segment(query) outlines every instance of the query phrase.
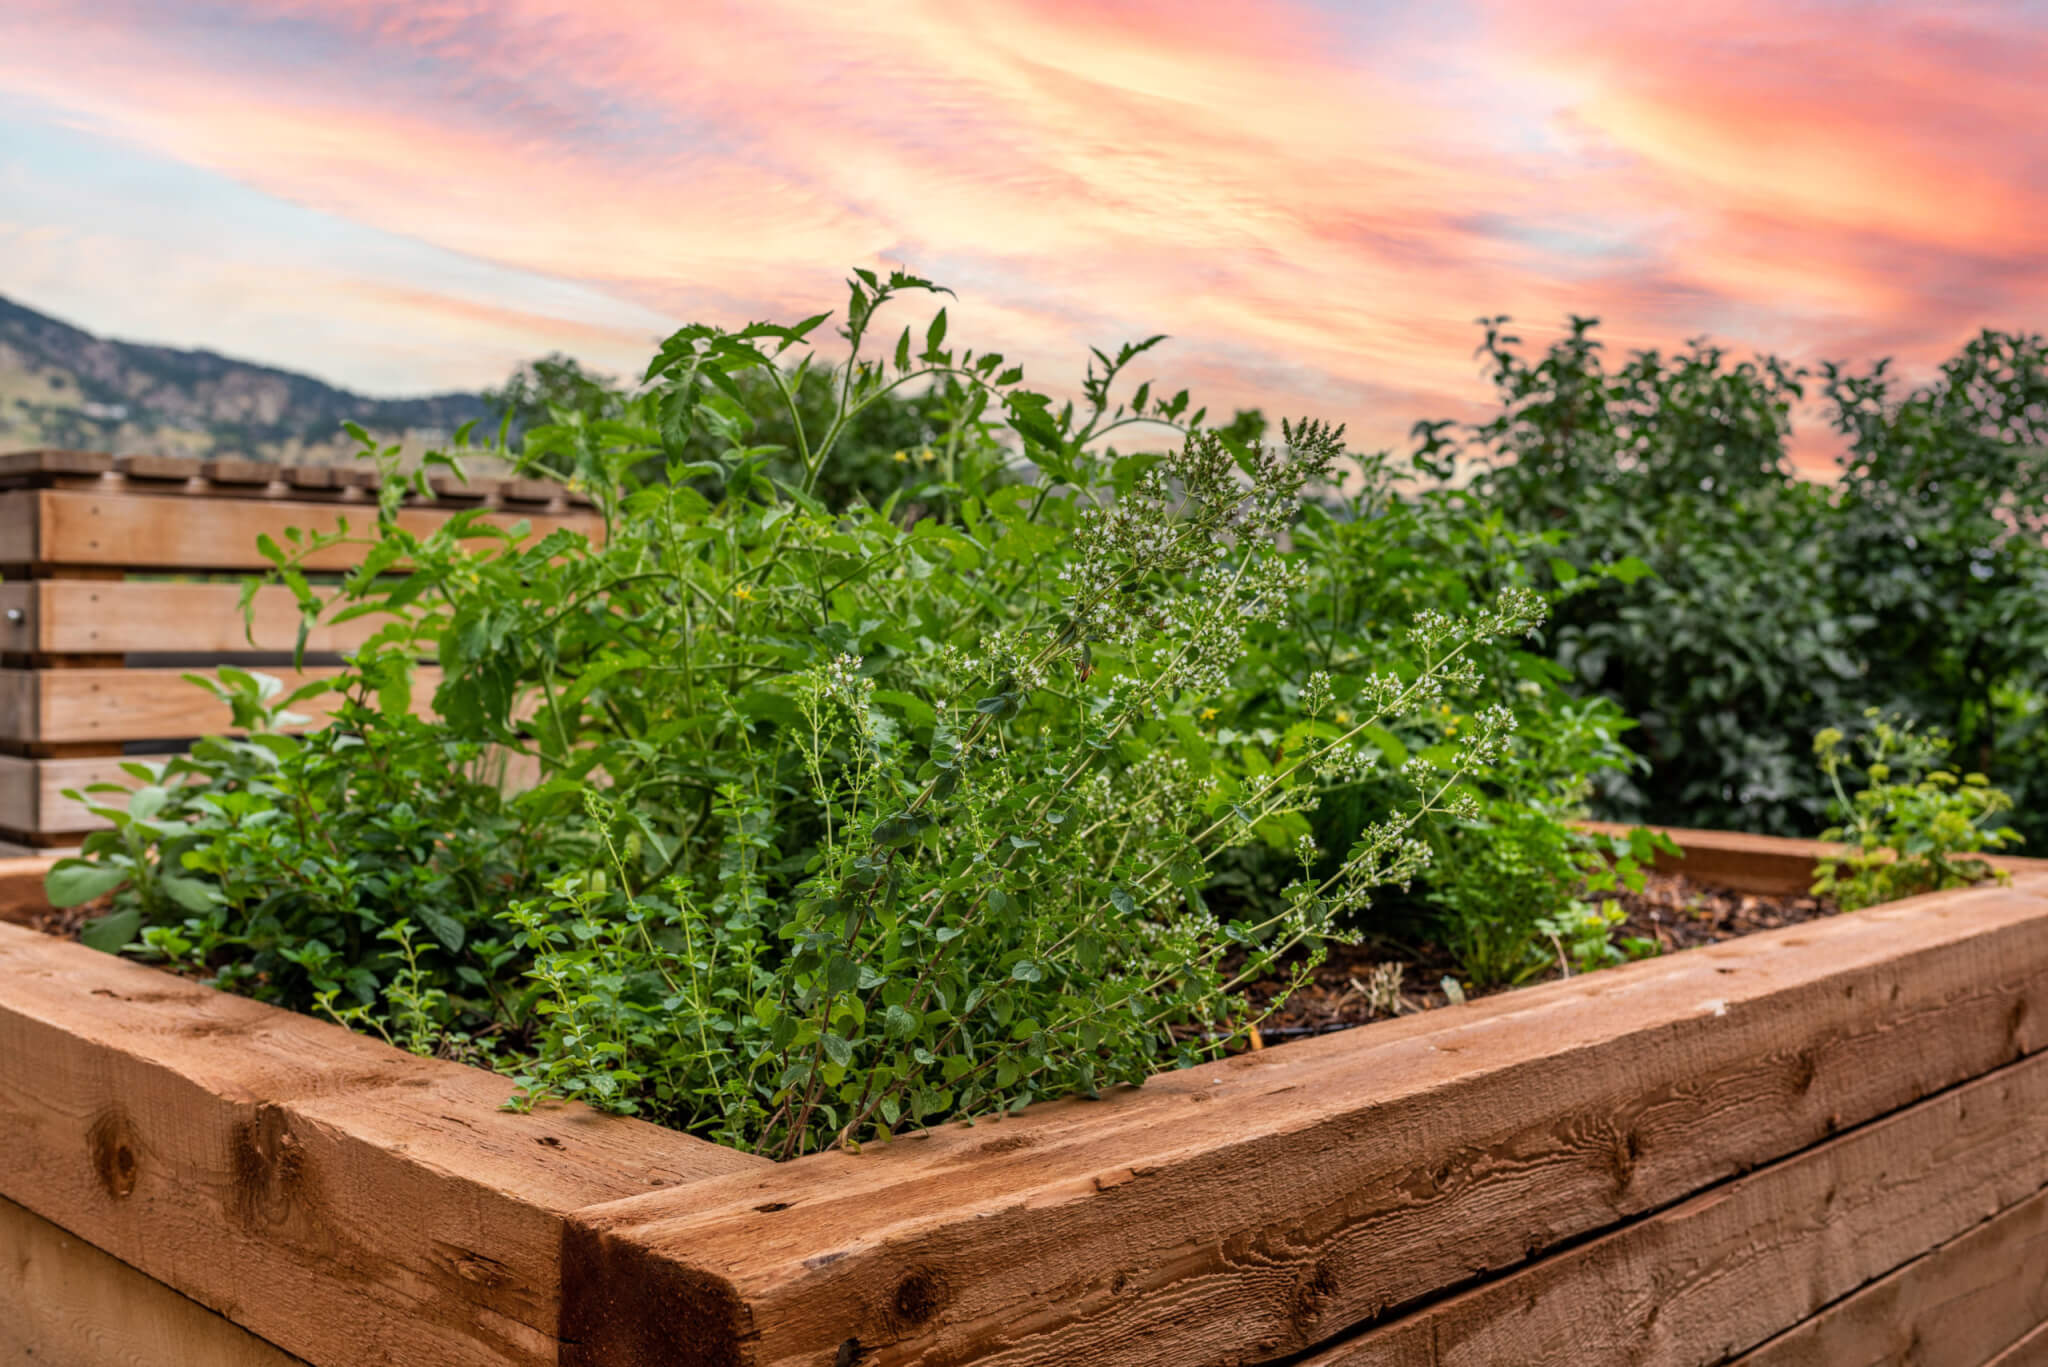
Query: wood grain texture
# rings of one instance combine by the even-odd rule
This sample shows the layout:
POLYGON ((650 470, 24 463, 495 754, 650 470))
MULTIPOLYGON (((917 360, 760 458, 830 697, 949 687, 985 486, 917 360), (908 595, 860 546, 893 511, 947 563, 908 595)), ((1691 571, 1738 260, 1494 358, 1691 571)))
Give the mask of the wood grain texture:
POLYGON ((1734 1367, 1884 1367, 1907 1362, 1916 1367, 1979 1367, 2048 1319, 2048 1192, 2022 1202, 1865 1287, 1740 1358, 1734 1367))
POLYGON ((44 880, 49 868, 55 861, 52 857, 26 856, 0 858, 0 922, 25 924, 35 915, 47 909, 48 905, 44 892, 44 880))
POLYGON ((40 514, 41 510, 35 493, 28 491, 0 492, 0 566, 25 566, 39 561, 42 541, 40 514))
MULTIPOLYGON (((49 579, 0 587, 0 608, 25 599, 24 623, 10 631, 0 612, 0 641, 10 653, 143 653, 225 654, 291 651, 295 646, 300 617, 292 593, 280 585, 258 590, 253 622, 246 623, 239 605, 241 586, 233 583, 185 583, 49 579)), ((307 636, 306 649, 315 653, 354 650, 388 620, 372 615, 336 626, 316 625, 307 636)))
POLYGON ((36 734, 40 726, 39 673, 35 671, 0 668, 0 739, 30 739, 36 734))
POLYGON ((2048 883, 2027 877, 2013 887, 1938 894, 1170 1074, 1099 1103, 1055 1102, 1006 1121, 793 1164, 577 1213, 564 1272, 574 1363, 594 1367, 674 1363, 673 1342, 704 1343, 696 1362, 822 1365, 852 1341, 863 1365, 1252 1363, 1304 1350, 1417 1300, 1660 1207, 2048 1046, 2048 883))
MULTIPOLYGON (((46 743, 103 742, 186 738, 231 731, 232 711, 184 675, 211 672, 209 666, 191 668, 93 668, 34 670, 0 669, 0 739, 46 743)), ((306 681, 339 675, 339 666, 313 666, 299 672, 277 666, 260 670, 284 680, 287 693, 306 681)), ((414 709, 424 714, 441 677, 438 668, 422 667, 414 674, 414 709)), ((326 721, 338 699, 332 694, 309 699, 290 708, 314 727, 326 721)))
POLYGON ((304 1367, 303 1362, 12 1202, 0 1198, 0 1363, 8 1367, 304 1367))
POLYGON ((525 1116, 501 1111, 509 1084, 485 1071, 414 1057, 357 1034, 16 927, 0 926, 0 1183, 0 1193, 292 1353, 322 1363, 431 1363, 438 1367, 495 1367, 556 1362, 563 1212, 627 1194, 755 1168, 761 1161, 651 1125, 564 1106, 525 1116))
POLYGON ((1984 1367, 2048 1367, 2048 1323, 2044 1323, 2020 1341, 2010 1347, 1988 1362, 1984 1367))
MULTIPOLYGON (((38 518, 39 532, 32 559, 39 564, 199 570, 263 570, 270 564, 257 550, 257 536, 267 534, 283 546, 288 528, 298 527, 309 534, 334 532, 343 520, 359 538, 375 535, 375 506, 256 498, 216 498, 61 489, 40 489, 0 494, 0 504, 30 502, 26 515, 38 518)), ((508 511, 487 513, 482 520, 505 528, 525 520, 535 538, 560 527, 597 535, 600 524, 594 515, 576 512, 530 514, 508 511)), ((359 562, 365 548, 359 544, 340 544, 305 558, 304 567, 319 570, 346 569, 359 562)), ((455 515, 455 511, 413 506, 400 509, 399 523, 415 533, 426 534, 455 515)), ((5 507, 0 505, 0 531, 7 525, 5 507)), ((0 549, 0 562, 12 557, 0 549)))
POLYGON ((92 814, 83 803, 64 797, 65 792, 108 781, 132 788, 138 782, 122 770, 123 757, 31 758, 0 754, 0 830, 36 836, 76 835, 112 824, 92 814))
POLYGON ((1305 1367, 1712 1367, 1820 1314, 1827 1321, 1741 1361, 1783 1367, 1978 1366, 2048 1314, 2048 1056, 2040 1054, 1419 1312, 1306 1360, 1305 1367), (1830 1306, 1939 1245, 1951 1255, 1904 1300, 1873 1291, 1859 1313, 1826 1315, 1830 1306))

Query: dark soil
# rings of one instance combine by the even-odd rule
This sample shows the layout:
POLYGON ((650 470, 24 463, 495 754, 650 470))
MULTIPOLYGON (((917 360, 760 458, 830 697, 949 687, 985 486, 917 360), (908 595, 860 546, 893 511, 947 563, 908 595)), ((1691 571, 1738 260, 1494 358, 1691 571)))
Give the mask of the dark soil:
MULTIPOLYGON (((1369 944, 1332 946, 1312 977, 1259 1026, 1262 1042, 1277 1042, 1351 1028, 1374 1020, 1446 1006, 1451 1000, 1443 980, 1459 978, 1457 962, 1437 945, 1395 946, 1369 944)), ((1636 938, 1656 944, 1661 952, 1671 952, 1834 915, 1833 905, 1802 894, 1750 894, 1696 883, 1684 876, 1650 873, 1640 894, 1622 893, 1618 899, 1629 914, 1616 939, 1636 938)), ((1284 976, 1249 987, 1248 995, 1258 1005, 1270 1001, 1284 984, 1284 976)), ((1558 964, 1530 979, 1530 983, 1568 976, 1558 964)), ((1506 988, 1467 989, 1466 997, 1488 995, 1506 988)))
POLYGON ((106 910, 104 903, 96 902, 64 909, 45 909, 31 916, 27 923, 32 929, 62 938, 77 939, 85 923, 106 910))

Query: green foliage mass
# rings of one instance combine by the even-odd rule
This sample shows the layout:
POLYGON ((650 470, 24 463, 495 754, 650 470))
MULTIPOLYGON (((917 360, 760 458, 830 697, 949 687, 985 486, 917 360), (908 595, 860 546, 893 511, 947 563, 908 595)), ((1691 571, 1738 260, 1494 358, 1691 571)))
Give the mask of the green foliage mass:
POLYGON ((1570 704, 1545 661, 1516 647, 1545 613, 1497 525, 1472 529, 1372 490, 1297 519, 1343 471, 1342 431, 1304 421, 1263 445, 1256 414, 1210 431, 1184 395, 1119 386, 1156 339, 1095 356, 1077 404, 1058 409, 1001 358, 950 344, 944 315, 868 357, 877 311, 926 281, 856 272, 839 330, 854 360, 823 366, 809 339, 827 321, 680 330, 625 397, 566 375, 520 446, 524 468, 587 489, 603 514, 601 539, 559 531, 533 541, 464 512, 425 536, 399 526, 394 477, 372 527, 265 547, 311 619, 374 615, 382 625, 344 671, 337 723, 300 741, 274 733, 277 698, 253 675, 221 678, 249 740, 208 742, 149 787, 52 880, 65 895, 114 892, 116 914, 95 928, 265 997, 326 1012, 412 1047, 493 1060, 532 1098, 576 1096, 780 1157, 1122 1083, 1224 1050, 1254 1022, 1243 987, 1370 923, 1378 890, 1417 878, 1453 823, 1473 823, 1538 770, 1556 787, 1619 756, 1613 709, 1570 704), (837 460, 904 391, 942 459, 891 485, 837 460), (335 592, 314 587, 298 566, 336 540, 361 541, 365 561, 335 592), (538 767, 539 782, 507 797, 487 771, 507 754, 538 767), (441 665, 430 722, 414 716, 413 662, 441 665), (1135 427, 1165 449, 1117 451, 1135 427))
POLYGON ((1964 887, 2003 875, 1979 855, 2018 843, 2018 832, 1993 822, 2013 805, 2009 795, 1991 786, 1983 773, 1960 774, 1943 763, 1953 746, 1943 735, 1918 733, 1911 722, 1898 723, 1873 708, 1854 743, 1838 728, 1823 729, 1813 741, 1819 767, 1835 793, 1834 811, 1844 824, 1826 830, 1823 838, 1847 842, 1851 848, 1843 858, 1821 862, 1813 887, 1814 895, 1832 898, 1845 912, 1931 891, 1964 887), (1862 786, 1851 798, 1843 777, 1861 778, 1862 786))
POLYGON ((373 525, 264 547, 310 620, 374 616, 380 627, 340 676, 334 724, 291 738, 273 682, 231 670, 212 681, 248 738, 209 740, 101 811, 114 824, 51 875, 58 901, 114 900, 89 935, 394 1040, 503 1068, 523 1099, 574 1096, 780 1157, 1124 1083, 1225 1050, 1257 1021, 1247 986, 1307 971, 1333 938, 1442 945, 1480 988, 1593 969, 1650 948, 1618 937, 1616 896, 1660 845, 1577 830, 1589 809, 1667 824, 1814 832, 1834 809, 1857 846, 1822 882, 1846 907, 1975 879, 2006 842, 2004 792, 1937 765, 1911 725, 1881 723, 1856 797, 1830 719, 1884 706, 1947 733, 2037 821, 2048 605, 2041 339, 1984 333, 1927 386, 1899 393, 1886 372, 1822 368, 1824 396, 1852 451, 1833 486, 1795 477, 1785 447, 1810 375, 1770 359, 1738 364, 1703 342, 1609 366, 1588 318, 1535 359, 1494 319, 1482 347, 1502 408, 1477 426, 1419 423, 1412 461, 1347 452, 1339 429, 1240 412, 1225 425, 1127 375, 1161 338, 1094 355, 1076 403, 1058 407, 1004 360, 948 339, 946 314, 887 338, 879 313, 928 281, 856 271, 837 329, 849 361, 826 363, 812 340, 829 319, 677 331, 631 386, 550 357, 492 396, 522 469, 587 490, 603 515, 602 537, 494 529, 470 511, 423 535, 399 526, 395 454, 373 525), (364 563, 336 588, 315 587, 300 565, 335 539, 360 542, 364 563), (419 660, 443 670, 431 700, 412 696, 419 660), (508 793, 498 774, 514 757, 539 779, 508 793))
POLYGON ((1794 406, 1807 397, 1811 374, 1771 358, 1733 364, 1722 350, 1696 342, 1672 356, 1645 350, 1611 366, 1588 318, 1573 318, 1566 336, 1533 358, 1500 319, 1486 320, 1482 349, 1501 404, 1497 416, 1466 429, 1435 422, 1418 426, 1420 457, 1440 474, 1466 469, 1473 512, 1552 539, 1566 565, 1633 557, 1655 572, 1630 584, 1614 579, 1561 603, 1552 628, 1553 655, 1586 690, 1611 698, 1639 722, 1629 741, 1650 762, 1646 774, 1601 796, 1610 815, 1671 824, 1811 835, 1824 824, 1832 792, 1807 759, 1809 738, 1837 718, 1886 707, 1953 735, 1975 766, 2015 793, 2021 829, 2048 833, 2040 703, 2048 657, 2048 346, 2040 337, 1984 332, 1925 386, 1902 390, 1882 362, 1862 375, 1826 364, 1818 398, 1851 447, 1834 484, 1799 478, 1786 458, 1794 406))

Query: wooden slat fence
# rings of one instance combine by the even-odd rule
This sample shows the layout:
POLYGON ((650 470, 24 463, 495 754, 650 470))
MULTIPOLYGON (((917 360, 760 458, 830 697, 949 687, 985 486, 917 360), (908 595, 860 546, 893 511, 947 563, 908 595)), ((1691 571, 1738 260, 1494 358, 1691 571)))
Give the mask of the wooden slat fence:
MULTIPOLYGON (((296 682, 335 671, 334 658, 360 644, 379 625, 371 619, 317 630, 308 638, 309 667, 300 673, 274 663, 294 648, 299 616, 289 591, 272 587, 258 593, 252 633, 246 633, 238 602, 244 577, 268 566, 256 547, 260 534, 283 542, 285 531, 369 530, 375 523, 376 476, 366 469, 63 451, 0 454, 0 847, 62 848, 103 823, 62 792, 120 776, 122 759, 173 754, 198 736, 227 729, 228 711, 182 675, 222 664, 242 664, 296 682)), ((538 536, 561 526, 596 532, 599 520, 586 501, 555 484, 525 479, 487 479, 467 483, 435 478, 435 500, 408 502, 400 518, 415 530, 426 531, 462 510, 480 506, 502 526, 526 520, 538 536)), ((363 547, 348 544, 310 558, 314 570, 343 571, 359 563, 363 547)), ((325 715, 316 702, 293 709, 317 722, 325 715)), ((418 693, 428 696, 436 679, 426 669, 418 693)))

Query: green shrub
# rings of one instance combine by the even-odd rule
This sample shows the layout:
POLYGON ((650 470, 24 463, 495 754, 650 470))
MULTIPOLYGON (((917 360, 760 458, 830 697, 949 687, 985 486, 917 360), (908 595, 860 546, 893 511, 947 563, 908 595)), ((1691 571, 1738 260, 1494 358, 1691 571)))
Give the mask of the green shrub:
POLYGON ((1567 566, 1633 557, 1654 571, 1632 583, 1616 579, 1559 603, 1549 641, 1581 687, 1612 699, 1640 724, 1628 738, 1650 764, 1633 785, 1602 789, 1606 815, 1658 823, 1811 835, 1826 823, 1831 791, 1806 757, 1808 738, 1832 720, 1878 705, 1957 736, 1975 766, 2017 793, 2021 829, 2048 831, 2039 724, 2048 642, 2048 346, 2038 337, 1984 332, 1926 385, 1901 392, 1882 362, 1865 374, 1822 366, 1832 423, 1852 444, 1835 485, 1799 478, 1786 458, 1793 405, 1806 396, 1808 373, 1767 357, 1739 364, 1698 341, 1673 355, 1641 350, 1610 366, 1589 318, 1572 318, 1567 336, 1532 358, 1499 319, 1487 320, 1483 347, 1501 403, 1499 415, 1465 431, 1438 422, 1419 426, 1421 457, 1441 472, 1469 468, 1473 512, 1546 537, 1567 566))
POLYGON ((1818 866, 1812 892, 1848 911, 1927 892, 1964 887, 2004 874, 1976 855, 2018 843, 2020 835, 2008 826, 1993 826, 1993 820, 2012 806, 2011 798, 1979 773, 1958 774, 1942 763, 1952 746, 1944 736, 1917 733, 1911 723, 1888 720, 1873 708, 1868 728, 1855 738, 1855 752, 1863 759, 1860 770, 1852 762, 1849 740, 1837 727, 1820 731, 1813 742, 1820 769, 1836 794, 1836 812, 1844 824, 1825 831, 1824 839, 1848 842, 1853 848, 1844 858, 1823 860, 1818 866), (1842 778, 1860 773, 1865 786, 1850 797, 1842 778))

